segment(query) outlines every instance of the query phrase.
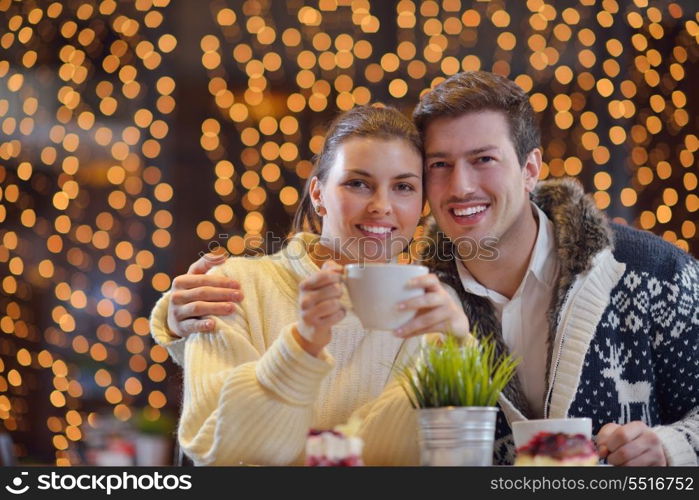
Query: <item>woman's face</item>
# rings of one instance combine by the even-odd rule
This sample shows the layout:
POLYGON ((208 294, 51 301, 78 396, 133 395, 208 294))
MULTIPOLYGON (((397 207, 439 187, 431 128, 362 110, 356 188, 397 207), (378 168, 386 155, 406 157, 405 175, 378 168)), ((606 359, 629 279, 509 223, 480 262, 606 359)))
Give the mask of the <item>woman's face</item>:
POLYGON ((337 149, 334 161, 323 183, 314 178, 311 185, 311 195, 314 206, 319 207, 322 220, 321 244, 340 253, 342 262, 385 262, 402 252, 413 236, 423 208, 422 177, 422 157, 407 140, 354 137, 343 142, 337 149))

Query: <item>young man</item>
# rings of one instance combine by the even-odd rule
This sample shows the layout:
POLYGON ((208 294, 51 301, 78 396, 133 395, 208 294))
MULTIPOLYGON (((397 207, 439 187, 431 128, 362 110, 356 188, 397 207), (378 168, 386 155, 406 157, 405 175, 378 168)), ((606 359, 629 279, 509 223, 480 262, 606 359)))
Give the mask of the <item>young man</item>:
MULTIPOLYGON (((449 78, 423 97, 413 115, 424 140, 427 194, 435 221, 443 233, 433 230, 431 241, 442 250, 428 263, 440 278, 458 292, 472 324, 477 326, 479 336, 494 335, 503 350, 523 359, 501 405, 508 419, 590 417, 602 455, 615 465, 696 465, 699 451, 699 351, 699 264, 690 256, 653 235, 609 222, 573 179, 537 183, 541 165, 539 131, 526 93, 512 81, 488 72, 465 72, 449 78), (458 252, 461 247, 471 250, 480 243, 486 250, 477 255, 458 252)), ((510 464, 513 452, 508 421, 499 418, 496 461, 510 464)))

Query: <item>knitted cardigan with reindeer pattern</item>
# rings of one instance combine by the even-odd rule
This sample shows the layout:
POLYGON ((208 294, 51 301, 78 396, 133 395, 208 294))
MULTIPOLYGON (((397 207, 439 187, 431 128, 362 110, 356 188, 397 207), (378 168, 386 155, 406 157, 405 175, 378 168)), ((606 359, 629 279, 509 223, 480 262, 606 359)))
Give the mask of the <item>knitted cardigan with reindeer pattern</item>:
MULTIPOLYGON (((609 222, 575 180, 565 179, 540 183, 531 198, 553 222, 556 246, 561 269, 556 289, 547 312, 549 323, 546 379, 545 414, 546 418, 591 417, 594 435, 608 422, 625 423, 640 419, 653 428, 661 440, 669 465, 696 465, 699 452, 699 264, 688 254, 652 234, 609 222)), ((425 261, 441 279, 455 289, 471 322, 477 329, 477 338, 493 334, 500 352, 507 352, 500 325, 488 300, 465 291, 459 278, 450 241, 432 225, 430 244, 441 250, 427 249, 429 257, 425 261)), ((531 413, 516 376, 501 396, 496 435, 495 464, 513 463, 514 451, 510 425, 514 421, 527 418, 531 413)))

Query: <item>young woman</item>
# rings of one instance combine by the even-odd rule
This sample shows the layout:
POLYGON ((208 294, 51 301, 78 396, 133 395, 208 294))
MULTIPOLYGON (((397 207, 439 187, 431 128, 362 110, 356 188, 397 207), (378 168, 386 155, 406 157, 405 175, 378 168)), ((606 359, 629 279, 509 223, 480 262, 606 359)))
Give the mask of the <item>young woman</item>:
POLYGON ((157 303, 151 318, 153 335, 184 368, 184 400, 178 435, 181 447, 199 465, 251 463, 277 465, 302 463, 308 428, 328 429, 347 421, 354 414, 363 419, 360 434, 365 440, 364 461, 368 464, 418 464, 417 424, 403 390, 392 378, 392 365, 414 354, 422 333, 450 331, 466 336, 469 324, 463 311, 432 274, 416 279, 412 286, 426 289, 425 295, 405 302, 405 308, 417 310, 416 318, 392 333, 364 330, 357 317, 348 310, 350 302, 341 284, 342 265, 359 261, 385 262, 394 258, 404 249, 394 241, 408 242, 415 231, 423 207, 421 143, 413 123, 393 108, 358 107, 340 116, 331 126, 295 218, 295 234, 282 252, 259 258, 230 258, 204 275, 205 261, 197 263, 193 273, 175 278, 172 290, 157 303))

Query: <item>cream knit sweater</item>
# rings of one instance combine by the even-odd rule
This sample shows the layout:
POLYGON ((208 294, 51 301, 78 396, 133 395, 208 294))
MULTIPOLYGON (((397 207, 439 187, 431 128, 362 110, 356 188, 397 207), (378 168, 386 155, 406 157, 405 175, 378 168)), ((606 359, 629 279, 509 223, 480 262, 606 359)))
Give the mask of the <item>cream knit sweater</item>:
MULTIPOLYGON (((403 341, 386 332, 364 330, 355 314, 350 312, 332 330, 332 340, 319 357, 313 357, 300 348, 290 332, 297 319, 298 283, 319 269, 307 254, 308 245, 318 236, 303 233, 295 236, 280 253, 258 258, 231 258, 209 272, 238 280, 243 288, 244 299, 230 316, 215 317, 215 333, 196 333, 185 339, 172 340, 166 324, 169 293, 157 302, 151 317, 151 330, 156 341, 167 347, 173 359, 184 367, 184 398, 178 433, 180 445, 197 465, 233 465, 241 463, 279 465, 303 463, 305 442, 309 428, 327 429, 347 421, 353 413, 363 419, 360 435, 365 441, 364 460, 367 465, 418 465, 417 425, 415 413, 402 389, 392 376, 392 367, 396 361, 404 362, 415 353, 423 336, 403 341)), ((346 291, 341 300, 348 308, 350 304, 346 291)))

